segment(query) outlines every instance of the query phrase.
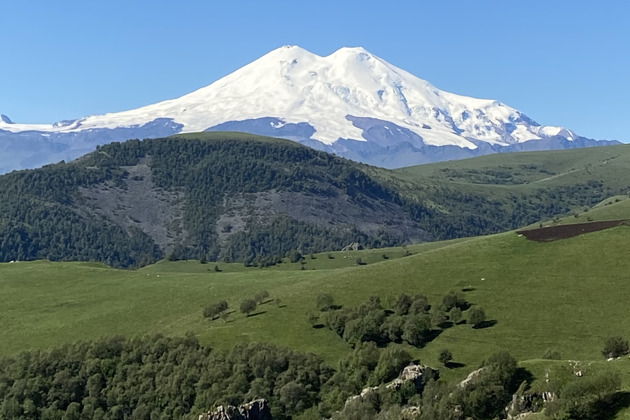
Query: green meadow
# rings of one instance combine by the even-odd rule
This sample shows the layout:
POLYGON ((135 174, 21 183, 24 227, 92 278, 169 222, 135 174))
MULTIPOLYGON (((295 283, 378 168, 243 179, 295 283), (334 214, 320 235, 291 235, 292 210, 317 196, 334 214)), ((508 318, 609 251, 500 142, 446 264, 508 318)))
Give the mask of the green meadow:
POLYGON ((612 335, 630 336, 625 295, 630 296, 630 261, 626 256, 629 230, 626 226, 545 244, 532 242, 511 232, 449 243, 385 250, 338 252, 307 257, 304 271, 299 263, 286 263, 270 268, 247 268, 240 264, 221 264, 221 272, 213 272, 213 263, 185 262, 164 262, 135 271, 116 270, 91 263, 17 262, 0 265, 0 291, 2 298, 0 352, 6 355, 33 348, 48 348, 72 341, 114 334, 137 335, 159 332, 170 335, 182 335, 191 330, 204 342, 224 349, 243 341, 266 341, 321 355, 333 363, 351 351, 347 343, 325 328, 313 329, 307 320, 309 313, 316 313, 315 302, 319 293, 330 293, 341 306, 357 306, 372 295, 380 296, 385 306, 400 293, 427 293, 430 303, 437 304, 447 291, 465 289, 469 301, 484 308, 489 319, 497 321, 495 325, 478 331, 465 324, 449 328, 424 348, 411 350, 424 363, 437 365, 437 353, 442 348, 450 348, 456 361, 466 366, 455 373, 459 376, 474 369, 484 357, 499 349, 507 349, 519 360, 537 359, 549 348, 557 349, 565 360, 601 360, 600 351, 605 338, 612 335), (233 310, 227 321, 202 318, 203 306, 222 299, 226 299, 233 310), (238 311, 239 302, 261 290, 269 291, 270 299, 259 307, 254 315, 247 317, 238 311), (355 258, 361 258, 366 264, 357 267, 355 258))

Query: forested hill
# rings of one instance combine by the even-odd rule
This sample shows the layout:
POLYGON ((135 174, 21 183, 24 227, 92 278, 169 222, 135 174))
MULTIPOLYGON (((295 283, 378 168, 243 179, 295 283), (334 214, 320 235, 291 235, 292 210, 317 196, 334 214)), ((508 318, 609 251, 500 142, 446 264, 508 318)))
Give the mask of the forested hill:
POLYGON ((215 260, 261 265, 274 264, 281 256, 299 260, 300 255, 338 249, 355 242, 365 247, 395 246, 411 242, 479 235, 517 228, 559 214, 590 206, 616 194, 627 194, 629 187, 618 175, 630 168, 630 148, 619 146, 573 151, 513 154, 390 171, 353 162, 288 141, 239 133, 216 132, 108 144, 78 160, 0 176, 0 261, 43 259, 100 261, 115 267, 138 267, 161 258, 215 260))
POLYGON ((106 145, 74 162, 51 165, 35 170, 15 172, 0 177, 0 261, 41 259, 60 260, 95 260, 119 267, 140 266, 165 256, 175 259, 194 258, 268 264, 290 252, 303 254, 340 248, 355 242, 368 247, 386 246, 431 239, 417 223, 423 213, 422 206, 403 202, 395 191, 376 181, 362 170, 364 166, 287 141, 234 133, 207 133, 141 141, 136 140, 106 145))

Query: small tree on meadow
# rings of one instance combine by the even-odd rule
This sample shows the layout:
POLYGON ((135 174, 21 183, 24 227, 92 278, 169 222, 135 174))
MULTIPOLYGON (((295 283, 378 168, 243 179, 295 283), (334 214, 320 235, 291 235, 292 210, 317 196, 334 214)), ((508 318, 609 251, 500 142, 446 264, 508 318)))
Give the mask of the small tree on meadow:
POLYGON ((205 307, 203 313, 204 317, 214 320, 215 318, 228 310, 228 303, 223 300, 222 301, 215 303, 210 304, 205 307))
POLYGON ((248 316, 256 309, 257 305, 256 301, 253 299, 246 299, 241 303, 240 308, 241 312, 244 313, 248 316))
POLYGON ((334 300, 331 294, 320 294, 317 298, 317 308, 321 311, 326 311, 330 309, 334 306, 334 300))
POLYGON ((258 304, 261 304, 270 296, 268 291, 264 290, 256 293, 254 298, 258 304))
POLYGON ((622 356, 628 354, 630 350, 628 341, 619 336, 610 337, 606 340, 604 348, 602 351, 603 355, 607 358, 614 358, 622 356))
POLYGON ((453 358, 453 356, 450 350, 446 349, 442 349, 439 354, 438 359, 439 362, 446 366, 453 358))
POLYGON ((407 315, 409 311, 411 305, 413 301, 411 297, 408 295, 404 293, 402 293, 398 298, 395 306, 395 310, 398 315, 407 315))
POLYGON ((459 323, 462 319, 462 312, 460 308, 456 307, 455 307, 450 310, 449 315, 449 319, 455 324, 459 323))
POLYGON ((483 324, 486 319, 485 311, 481 308, 479 307, 474 307, 470 309, 468 316, 468 323, 472 325, 474 329, 475 328, 478 328, 483 324))
POLYGON ((436 308, 432 309, 431 314, 432 325, 438 328, 443 328, 448 320, 447 316, 446 315, 442 309, 436 307, 436 308))

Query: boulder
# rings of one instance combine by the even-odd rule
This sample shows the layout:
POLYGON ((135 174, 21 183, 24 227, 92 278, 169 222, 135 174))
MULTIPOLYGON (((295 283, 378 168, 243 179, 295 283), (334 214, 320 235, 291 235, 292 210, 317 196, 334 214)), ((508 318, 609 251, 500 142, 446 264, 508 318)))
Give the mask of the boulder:
POLYGON ((273 420, 268 402, 264 399, 258 399, 242 405, 238 407, 230 406, 218 406, 215 410, 199 415, 199 420, 273 420))

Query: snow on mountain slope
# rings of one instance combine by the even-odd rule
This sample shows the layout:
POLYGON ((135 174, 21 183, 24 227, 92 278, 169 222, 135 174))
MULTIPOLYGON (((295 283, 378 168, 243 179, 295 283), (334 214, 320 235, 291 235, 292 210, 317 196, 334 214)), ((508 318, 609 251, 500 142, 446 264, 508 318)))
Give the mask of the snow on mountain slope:
MULTIPOLYGON (((423 80, 371 54, 362 48, 342 48, 327 57, 322 57, 295 46, 285 46, 275 50, 208 86, 179 98, 123 112, 92 116, 72 121, 64 121, 51 125, 28 125, 12 123, 7 117, 0 120, 0 141, 10 133, 38 132, 42 136, 56 134, 60 142, 82 142, 84 132, 96 133, 107 129, 109 141, 119 129, 137 129, 148 137, 153 137, 148 127, 160 119, 161 133, 230 129, 282 136, 342 155, 346 152, 356 159, 376 163, 370 156, 386 153, 390 147, 410 147, 417 151, 423 148, 449 146, 473 151, 483 145, 494 147, 507 147, 531 141, 559 137, 570 142, 579 137, 564 127, 543 127, 518 111, 497 101, 467 97, 442 91, 423 80)), ((400 162, 395 159, 388 163, 387 157, 379 156, 377 160, 385 166, 399 166, 400 162)), ((493 152, 484 146, 485 153, 493 152)), ((77 149, 70 143, 69 149, 77 149)))

